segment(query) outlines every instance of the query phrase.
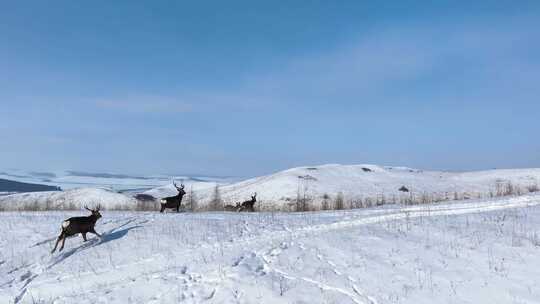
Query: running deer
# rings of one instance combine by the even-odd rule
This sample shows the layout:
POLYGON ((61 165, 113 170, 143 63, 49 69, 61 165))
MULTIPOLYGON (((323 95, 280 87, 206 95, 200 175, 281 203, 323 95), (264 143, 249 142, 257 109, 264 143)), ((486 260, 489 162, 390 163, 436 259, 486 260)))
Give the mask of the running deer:
POLYGON ((256 192, 252 197, 251 195, 251 200, 245 201, 241 204, 241 208, 238 210, 241 211, 254 212, 254 206, 256 202, 256 198, 257 194, 256 192))
POLYGON ((80 233, 82 236, 84 241, 87 242, 86 233, 92 233, 96 235, 101 238, 101 235, 96 232, 94 228, 97 221, 101 216, 100 211, 100 205, 98 205, 95 210, 84 207, 87 210, 91 212, 91 216, 81 217, 73 217, 66 220, 62 223, 61 232, 51 253, 54 253, 61 240, 62 243, 59 251, 63 250, 66 238, 80 233))
POLYGON ((225 211, 236 212, 240 210, 241 208, 241 206, 239 202, 237 203, 235 204, 237 205, 226 205, 224 208, 225 211))
POLYGON ((179 187, 173 182, 174 187, 175 187, 178 192, 177 196, 168 197, 161 199, 161 208, 160 213, 164 212, 166 208, 176 209, 177 212, 179 212, 183 196, 187 193, 183 190, 185 186, 182 183, 180 187, 179 187))

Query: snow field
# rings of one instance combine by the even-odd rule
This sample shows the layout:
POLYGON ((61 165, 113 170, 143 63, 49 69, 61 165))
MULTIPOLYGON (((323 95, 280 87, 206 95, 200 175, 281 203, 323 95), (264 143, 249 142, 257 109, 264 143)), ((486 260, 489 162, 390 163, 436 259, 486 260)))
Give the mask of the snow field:
POLYGON ((0 303, 11 303, 199 303, 432 303, 435 298, 440 303, 538 303, 540 294, 540 195, 529 195, 520 197, 407 207, 392 206, 358 210, 300 213, 208 213, 162 214, 143 212, 104 212, 95 228, 104 238, 91 237, 85 244, 80 236, 68 239, 64 251, 53 255, 49 254, 62 221, 81 212, 0 212, 0 219, 5 227, 0 234, 0 303))

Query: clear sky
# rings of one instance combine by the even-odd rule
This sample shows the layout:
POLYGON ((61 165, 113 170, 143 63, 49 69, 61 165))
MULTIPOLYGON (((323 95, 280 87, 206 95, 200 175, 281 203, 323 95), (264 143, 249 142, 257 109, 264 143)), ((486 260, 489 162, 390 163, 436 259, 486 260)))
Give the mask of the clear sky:
POLYGON ((150 173, 192 173, 239 176, 255 176, 295 166, 329 163, 401 165, 427 169, 466 170, 517 167, 540 167, 540 1, 230 1, 69 1, 2 1, 0 5, 0 168, 43 170, 73 169, 99 172, 150 173))

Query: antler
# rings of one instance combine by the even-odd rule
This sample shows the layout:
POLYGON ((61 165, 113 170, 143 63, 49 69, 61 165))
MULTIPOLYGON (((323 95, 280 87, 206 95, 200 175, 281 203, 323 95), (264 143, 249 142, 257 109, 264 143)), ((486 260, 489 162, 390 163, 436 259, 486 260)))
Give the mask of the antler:
POLYGON ((185 186, 184 186, 183 182, 182 182, 180 187, 179 188, 173 179, 173 184, 175 188, 180 189, 182 189, 183 190, 185 186))
POLYGON ((84 208, 89 211, 92 212, 100 211, 101 207, 101 204, 98 204, 94 210, 89 208, 85 205, 84 208))

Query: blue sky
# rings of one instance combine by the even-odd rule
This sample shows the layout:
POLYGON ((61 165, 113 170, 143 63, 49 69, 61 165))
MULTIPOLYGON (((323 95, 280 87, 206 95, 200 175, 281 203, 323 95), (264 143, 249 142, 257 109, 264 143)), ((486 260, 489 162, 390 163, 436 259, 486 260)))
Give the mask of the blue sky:
POLYGON ((241 176, 255 176, 295 166, 329 163, 372 163, 433 169, 466 170, 517 167, 540 167, 540 4, 536 1, 422 1, 217 1, 139 1, 94 1, 85 3, 72 1, 16 1, 0 3, 0 132, 1 136, 0 167, 39 170, 75 169, 100 172, 151 173, 192 173, 241 176))

